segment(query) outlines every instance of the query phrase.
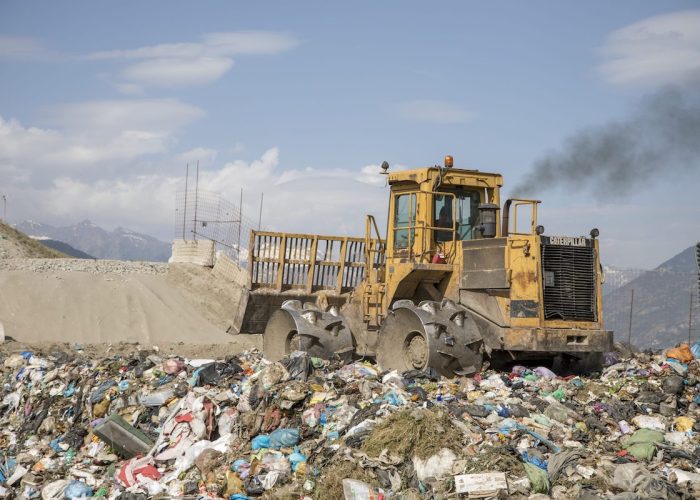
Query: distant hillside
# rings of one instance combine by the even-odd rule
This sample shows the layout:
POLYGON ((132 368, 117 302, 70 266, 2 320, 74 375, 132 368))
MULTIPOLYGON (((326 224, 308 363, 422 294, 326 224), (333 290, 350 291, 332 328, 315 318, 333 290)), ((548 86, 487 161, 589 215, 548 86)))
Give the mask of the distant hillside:
POLYGON ((62 253, 70 257, 84 259, 95 259, 92 256, 73 247, 66 243, 46 237, 41 237, 31 236, 31 238, 37 240, 43 245, 53 249, 62 253))
POLYGON ((31 238, 25 234, 6 224, 0 220, 0 258, 61 258, 67 256, 60 252, 50 248, 31 238))
POLYGON ((32 236, 41 237, 47 237, 67 244, 95 258, 106 259, 145 261, 167 261, 172 253, 170 244, 147 235, 128 230, 120 227, 112 231, 108 231, 87 220, 71 226, 58 227, 29 221, 25 221, 17 225, 17 228, 32 236))
POLYGON ((603 269, 605 280, 603 290, 604 296, 623 286, 640 276, 646 270, 633 268, 628 269, 618 268, 614 266, 603 265, 603 269))
MULTIPOLYGON (((688 326, 690 294, 694 290, 694 324, 699 326, 700 320, 697 305, 698 300, 697 291, 698 275, 694 245, 670 259, 653 270, 644 272, 634 279, 604 295, 604 315, 606 327, 615 330, 616 340, 627 340, 629 320, 631 292, 634 288, 634 298, 632 332, 632 343, 640 347, 663 348, 688 339, 688 326)), ((698 330, 694 329, 693 336, 697 340, 698 330)))

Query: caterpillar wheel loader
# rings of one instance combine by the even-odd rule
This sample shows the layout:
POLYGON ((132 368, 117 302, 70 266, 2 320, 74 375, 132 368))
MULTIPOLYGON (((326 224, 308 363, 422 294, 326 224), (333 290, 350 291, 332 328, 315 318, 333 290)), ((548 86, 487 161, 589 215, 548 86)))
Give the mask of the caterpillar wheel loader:
POLYGON ((263 333, 264 355, 274 361, 297 349, 324 358, 373 357, 384 369, 413 370, 435 370, 445 376, 476 374, 486 358, 493 362, 554 358, 574 366, 595 365, 612 346, 613 334, 602 326, 602 273, 599 260, 598 229, 592 230, 589 237, 547 236, 537 221, 538 200, 510 199, 500 205, 501 174, 454 168, 452 157, 446 156, 444 165, 388 173, 386 161, 382 166, 390 187, 387 232, 381 236, 374 217, 368 214, 364 238, 341 237, 252 231, 248 263, 250 290, 239 314, 242 333, 263 333))

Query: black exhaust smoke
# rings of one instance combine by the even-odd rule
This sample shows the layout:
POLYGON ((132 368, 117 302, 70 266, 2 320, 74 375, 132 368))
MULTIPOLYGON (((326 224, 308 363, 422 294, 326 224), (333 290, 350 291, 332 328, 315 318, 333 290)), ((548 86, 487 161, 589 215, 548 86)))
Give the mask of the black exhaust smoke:
POLYGON ((517 197, 531 196, 546 188, 565 187, 586 188, 598 196, 623 195, 649 180, 653 176, 661 178, 693 170, 700 170, 700 84, 689 87, 674 87, 664 88, 643 99, 629 117, 600 126, 591 127, 580 131, 567 139, 561 149, 550 152, 535 162, 532 168, 515 188, 513 195, 517 197))

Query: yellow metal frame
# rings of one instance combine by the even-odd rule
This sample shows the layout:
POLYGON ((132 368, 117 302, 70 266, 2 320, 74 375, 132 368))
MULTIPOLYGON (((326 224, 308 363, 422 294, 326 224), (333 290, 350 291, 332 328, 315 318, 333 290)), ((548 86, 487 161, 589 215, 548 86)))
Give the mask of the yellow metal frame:
POLYGON ((508 227, 508 234, 524 235, 525 234, 536 234, 538 211, 537 207, 542 202, 538 200, 522 199, 513 198, 511 207, 513 211, 513 218, 508 220, 513 220, 513 228, 512 232, 508 227), (531 209, 531 221, 530 230, 524 233, 516 231, 518 227, 517 223, 518 207, 530 205, 531 209))
MULTIPOLYGON (((250 241, 252 242, 249 258, 249 273, 253 288, 266 287, 280 291, 296 289, 310 294, 323 289, 339 294, 350 291, 360 285, 365 276, 366 238, 342 237, 271 232, 251 231, 250 241)), ((373 240, 371 245, 376 246, 378 241, 373 240)))

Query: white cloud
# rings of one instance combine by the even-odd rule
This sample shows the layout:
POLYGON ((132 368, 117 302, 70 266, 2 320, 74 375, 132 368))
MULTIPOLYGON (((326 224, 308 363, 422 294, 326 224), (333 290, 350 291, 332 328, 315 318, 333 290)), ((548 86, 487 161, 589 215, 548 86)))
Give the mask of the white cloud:
POLYGON ((180 86, 200 85, 214 82, 230 70, 234 63, 232 59, 221 57, 202 57, 198 58, 166 58, 150 59, 128 66, 122 74, 123 78, 134 81, 147 86, 167 87, 180 86))
POLYGON ((46 120, 51 126, 45 128, 24 126, 18 120, 0 118, 0 172, 13 183, 47 183, 60 176, 81 174, 93 179, 112 175, 135 167, 134 161, 148 155, 167 153, 175 141, 177 132, 184 126, 203 115, 201 109, 170 99, 126 100, 94 101, 55 106, 48 114, 46 120))
POLYGON ((198 42, 160 44, 133 49, 115 50, 96 52, 84 57, 89 60, 115 60, 137 61, 127 65, 121 75, 125 80, 140 85, 158 87, 169 87, 207 84, 216 81, 231 69, 234 63, 233 57, 243 55, 277 54, 291 49, 298 45, 298 40, 290 34, 266 31, 243 31, 205 34, 198 42))
POLYGON ((290 50, 299 44, 297 38, 289 34, 266 31, 242 31, 205 34, 200 42, 159 44, 132 49, 95 52, 86 56, 87 59, 97 60, 112 59, 142 59, 165 58, 191 58, 211 56, 228 56, 262 54, 274 54, 290 50))
POLYGON ((114 86, 116 90, 120 93, 124 95, 131 96, 139 96, 144 94, 144 89, 139 85, 131 83, 115 83, 114 86))
POLYGON ((48 52, 44 46, 36 39, 31 37, 14 36, 0 35, 0 59, 19 60, 25 60, 40 59, 48 56, 48 52))
POLYGON ((111 100, 88 101, 51 106, 45 120, 52 125, 71 130, 92 131, 115 131, 146 130, 166 133, 171 132, 203 116, 204 112, 199 108, 182 102, 176 99, 117 99, 111 100))
POLYGON ((402 119, 440 124, 464 123, 472 119, 474 115, 457 104, 439 100, 426 100, 414 100, 402 102, 395 105, 395 112, 402 119))
POLYGON ((201 166, 213 163, 217 156, 217 151, 210 148, 198 147, 193 149, 180 153, 175 156, 175 161, 183 164, 187 163, 194 164, 199 161, 201 166))
POLYGON ((265 194, 263 221, 265 227, 278 230, 316 232, 324 234, 362 234, 366 212, 378 214, 381 223, 386 207, 385 179, 377 165, 337 168, 310 167, 284 170, 280 164, 278 148, 270 148, 254 161, 237 160, 216 164, 217 151, 210 148, 198 147, 174 153, 180 129, 202 114, 200 110, 174 100, 125 99, 110 101, 96 101, 56 106, 47 114, 45 127, 26 126, 14 119, 0 118, 0 177, 3 181, 3 194, 8 194, 12 200, 12 219, 32 218, 51 223, 68 223, 87 218, 107 227, 123 226, 170 238, 174 215, 174 194, 184 186, 184 163, 200 160, 199 188, 222 193, 225 198, 237 202, 242 187, 244 191, 244 213, 256 221, 261 193, 265 194))
MULTIPOLYGON (((227 163, 218 168, 200 168, 199 189, 220 192, 224 198, 237 202, 242 187, 244 191, 244 217, 257 222, 260 194, 264 192, 263 227, 270 229, 297 232, 301 231, 325 234, 362 234, 365 213, 375 213, 380 223, 385 219, 387 193, 367 179, 368 174, 361 174, 361 169, 334 169, 310 168, 295 170, 281 170, 278 148, 271 148, 263 153, 260 158, 249 162, 238 160, 227 163), (357 178, 364 175, 366 181, 360 182, 357 178)), ((170 229, 173 225, 175 192, 184 188, 184 171, 180 173, 125 174, 115 178, 103 178, 92 180, 69 174, 58 177, 45 186, 17 185, 10 191, 14 204, 13 211, 17 217, 31 217, 50 222, 64 221, 69 222, 83 218, 88 218, 106 227, 123 226, 152 233, 164 238, 171 237, 170 229)), ((197 150, 191 150, 181 155, 195 155, 197 150)))
POLYGON ((651 85, 683 83, 689 80, 700 80, 700 10, 695 9, 655 16, 635 23, 615 31, 608 38, 603 50, 605 60, 599 68, 604 77, 611 83, 622 85, 628 84, 651 85))

